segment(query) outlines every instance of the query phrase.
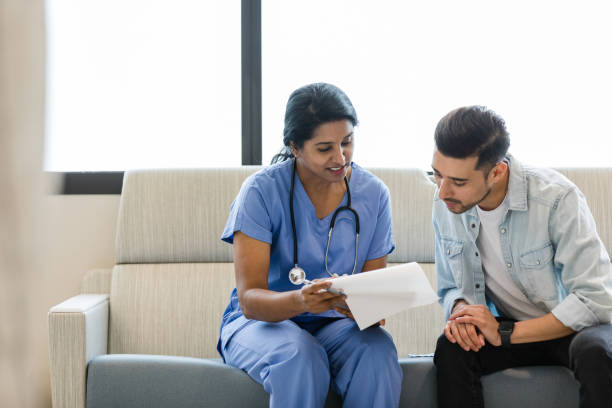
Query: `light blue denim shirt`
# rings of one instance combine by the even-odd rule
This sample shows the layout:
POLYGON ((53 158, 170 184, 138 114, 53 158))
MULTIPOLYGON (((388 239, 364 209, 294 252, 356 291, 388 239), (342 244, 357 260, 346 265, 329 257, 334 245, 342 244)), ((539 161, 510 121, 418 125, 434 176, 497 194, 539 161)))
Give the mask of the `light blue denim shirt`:
MULTIPOLYGON (((498 227, 504 262, 512 279, 527 298, 545 312, 550 312, 565 325, 576 331, 612 320, 612 266, 607 252, 596 231, 595 223, 584 196, 572 182, 554 170, 526 167, 509 155, 508 159, 510 174, 507 196, 509 207, 498 227)), ((490 304, 485 295, 485 278, 476 243, 480 228, 480 221, 475 207, 461 214, 455 214, 449 211, 436 190, 433 207, 433 222, 436 242, 435 259, 438 293, 447 319, 456 300, 464 299, 471 304, 490 304)))

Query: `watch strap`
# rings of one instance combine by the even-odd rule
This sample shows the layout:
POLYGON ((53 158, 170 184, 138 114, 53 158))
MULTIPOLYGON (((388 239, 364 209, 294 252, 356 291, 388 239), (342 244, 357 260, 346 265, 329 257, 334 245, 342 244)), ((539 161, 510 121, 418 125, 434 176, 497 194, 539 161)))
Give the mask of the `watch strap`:
POLYGON ((510 320, 506 321, 501 321, 498 328, 499 333, 501 338, 501 342, 503 347, 508 348, 511 346, 511 336, 514 330, 515 322, 510 320))

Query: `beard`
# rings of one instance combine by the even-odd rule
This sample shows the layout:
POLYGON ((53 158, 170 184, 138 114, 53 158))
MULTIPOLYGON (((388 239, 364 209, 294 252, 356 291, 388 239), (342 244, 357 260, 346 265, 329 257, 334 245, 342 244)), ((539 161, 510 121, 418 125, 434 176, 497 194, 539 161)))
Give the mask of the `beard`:
POLYGON ((448 199, 444 200, 447 205, 448 210, 456 214, 460 214, 465 212, 469 210, 483 201, 488 197, 492 190, 492 187, 489 187, 482 197, 478 200, 464 205, 461 201, 452 199, 448 199), (448 204, 449 203, 457 204, 449 208, 448 204))

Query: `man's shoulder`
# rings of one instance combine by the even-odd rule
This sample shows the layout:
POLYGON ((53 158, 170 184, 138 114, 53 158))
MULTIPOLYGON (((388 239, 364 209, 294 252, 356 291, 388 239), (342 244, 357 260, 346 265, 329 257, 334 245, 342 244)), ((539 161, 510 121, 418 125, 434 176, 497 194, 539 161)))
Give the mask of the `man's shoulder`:
POLYGON ((558 171, 550 168, 525 166, 523 168, 528 186, 528 197, 535 200, 554 203, 561 197, 565 196, 567 193, 576 189, 576 185, 570 180, 558 171))

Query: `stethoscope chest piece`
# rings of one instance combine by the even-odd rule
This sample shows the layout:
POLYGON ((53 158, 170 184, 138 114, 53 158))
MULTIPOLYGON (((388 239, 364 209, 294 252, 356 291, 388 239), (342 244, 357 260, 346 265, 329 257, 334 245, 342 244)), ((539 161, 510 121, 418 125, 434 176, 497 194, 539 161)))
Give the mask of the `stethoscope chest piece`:
MULTIPOLYGON (((314 283, 306 279, 306 273, 302 268, 298 266, 298 254, 297 233, 295 219, 293 202, 294 198, 294 191, 297 163, 294 157, 290 190, 290 211, 294 252, 294 266, 290 271, 288 276, 291 283, 295 285, 314 283)), ((349 211, 354 214, 355 222, 355 255, 352 273, 354 275, 357 264, 357 260, 359 240, 359 217, 356 211, 351 206, 351 195, 348 181, 345 175, 344 182, 346 186, 347 198, 347 205, 337 208, 334 212, 332 216, 325 253, 324 265, 326 270, 330 277, 338 276, 329 272, 327 259, 332 235, 337 215, 342 211, 349 211)))
POLYGON ((305 282, 306 278, 305 277, 306 275, 304 270, 300 267, 296 265, 295 267, 290 270, 289 275, 289 281, 295 285, 299 285, 305 282))

